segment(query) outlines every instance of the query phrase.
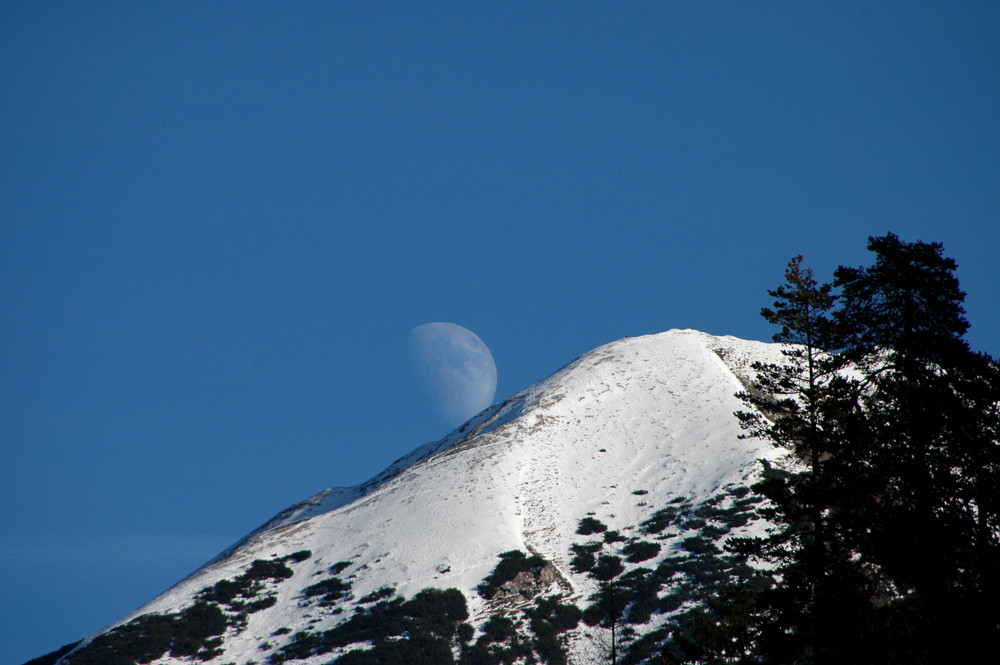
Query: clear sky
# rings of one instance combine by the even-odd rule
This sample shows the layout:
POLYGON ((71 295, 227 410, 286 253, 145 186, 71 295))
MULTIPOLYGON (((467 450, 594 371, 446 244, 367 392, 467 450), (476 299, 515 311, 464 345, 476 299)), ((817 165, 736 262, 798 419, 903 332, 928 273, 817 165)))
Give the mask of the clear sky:
POLYGON ((133 610, 283 508, 329 486, 362 482, 411 449, 448 431, 413 388, 405 357, 408 331, 430 321, 454 322, 476 332, 494 352, 501 400, 598 345, 623 337, 682 327, 765 340, 772 332, 758 316, 790 257, 801 252, 824 280, 838 264, 867 265, 866 237, 892 231, 905 240, 941 241, 959 264, 974 348, 1000 356, 1000 4, 993 2, 270 2, 38 2, 0 3, 0 502, 0 662, 17 664, 96 630, 133 610))

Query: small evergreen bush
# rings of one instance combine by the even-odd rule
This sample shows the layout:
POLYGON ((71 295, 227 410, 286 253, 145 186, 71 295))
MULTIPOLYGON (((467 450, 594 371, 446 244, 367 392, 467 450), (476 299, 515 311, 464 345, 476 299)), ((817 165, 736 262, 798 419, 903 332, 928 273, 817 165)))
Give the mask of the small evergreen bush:
POLYGON ((306 597, 309 598, 320 596, 320 605, 329 605, 334 603, 347 595, 350 590, 350 584, 343 581, 336 577, 330 577, 305 588, 303 592, 306 597))
POLYGON ((601 533, 607 530, 607 526, 602 523, 594 517, 587 516, 580 520, 576 533, 580 535, 589 535, 597 533, 601 533))
POLYGON ((635 563, 648 560, 653 558, 659 554, 661 547, 658 543, 654 543, 646 541, 634 541, 626 544, 621 550, 628 562, 635 563))
POLYGON ((623 542, 627 539, 620 534, 620 532, 616 530, 610 530, 605 532, 603 538, 605 543, 623 542))
POLYGON ((490 599, 495 596, 501 585, 514 579, 519 573, 530 570, 539 571, 547 562, 542 557, 535 555, 529 557, 524 553, 518 550, 513 550, 499 554, 500 561, 492 573, 481 583, 477 587, 478 592, 486 599, 490 599))
POLYGON ((570 562, 570 566, 573 571, 577 573, 584 573, 590 571, 594 566, 596 562, 596 557, 592 552, 586 551, 580 551, 571 558, 570 562))
POLYGON ((226 616, 216 604, 199 601, 177 614, 150 614, 141 616, 128 623, 100 635, 84 648, 70 655, 67 662, 73 665, 133 665, 157 660, 169 652, 172 657, 195 657, 205 661, 220 653, 221 639, 210 639, 223 634, 227 626, 226 616))
POLYGON ((624 566, 620 557, 612 555, 601 555, 590 572, 591 576, 600 581, 608 581, 620 575, 624 570, 624 566))

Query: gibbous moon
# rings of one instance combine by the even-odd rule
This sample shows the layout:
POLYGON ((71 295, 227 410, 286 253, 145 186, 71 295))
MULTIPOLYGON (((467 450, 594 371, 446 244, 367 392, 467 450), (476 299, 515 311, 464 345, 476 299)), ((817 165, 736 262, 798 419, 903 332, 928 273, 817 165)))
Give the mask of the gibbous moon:
POLYGON ((458 426, 493 403, 497 382, 496 366, 490 350, 477 335, 459 325, 443 322, 434 322, 415 327, 410 334, 410 355, 415 375, 433 401, 441 417, 451 426, 458 426))

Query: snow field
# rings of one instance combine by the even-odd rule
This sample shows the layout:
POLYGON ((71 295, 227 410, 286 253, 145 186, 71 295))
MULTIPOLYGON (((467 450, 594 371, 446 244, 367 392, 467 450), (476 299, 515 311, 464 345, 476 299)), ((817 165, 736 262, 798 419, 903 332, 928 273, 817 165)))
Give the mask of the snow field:
POLYGON ((747 372, 751 361, 781 362, 779 346, 678 330, 617 341, 589 353, 503 403, 492 406, 441 441, 421 446, 367 483, 353 488, 331 488, 283 512, 204 568, 122 621, 144 613, 175 611, 191 603, 196 592, 221 580, 235 577, 255 559, 278 557, 309 549, 313 557, 292 565, 296 575, 275 585, 277 604, 250 616, 244 631, 227 634, 221 662, 265 661, 258 645, 277 630, 323 630, 343 621, 346 615, 328 614, 304 601, 303 590, 323 577, 337 562, 351 562, 339 577, 351 582, 354 599, 389 586, 408 598, 427 586, 463 590, 474 618, 486 608, 474 589, 494 568, 499 553, 515 549, 535 553, 553 562, 573 587, 573 597, 584 598, 596 588, 591 579, 570 574, 570 545, 587 539, 575 533, 580 519, 591 514, 613 530, 637 525, 676 496, 702 502, 730 483, 739 482, 754 472, 759 458, 778 456, 768 443, 739 439, 741 431, 733 412, 746 407, 733 395, 743 387, 737 375, 747 372))

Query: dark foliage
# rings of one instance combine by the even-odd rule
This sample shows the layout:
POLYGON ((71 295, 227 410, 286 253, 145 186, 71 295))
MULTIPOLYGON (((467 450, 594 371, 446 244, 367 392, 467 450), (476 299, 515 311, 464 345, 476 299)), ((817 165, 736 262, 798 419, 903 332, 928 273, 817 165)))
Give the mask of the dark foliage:
POLYGON ((620 534, 620 532, 616 530, 609 530, 604 533, 603 538, 605 543, 625 542, 626 538, 620 534))
POLYGON ((294 571, 285 564, 285 558, 278 560, 271 560, 257 559, 253 561, 247 571, 239 577, 249 580, 261 581, 270 579, 273 580, 280 580, 292 577, 294 571))
POLYGON ((357 602, 361 604, 373 603, 391 597, 395 594, 395 587, 383 587, 359 599, 357 602))
POLYGON ((333 575, 338 575, 346 569, 352 565, 352 563, 348 561, 341 561, 334 564, 329 568, 329 572, 333 575))
POLYGON ((330 605, 345 597, 350 592, 350 584, 336 577, 330 577, 313 584, 305 588, 303 592, 307 598, 311 598, 319 596, 321 605, 330 605))
POLYGON ((378 642, 372 649, 362 649, 350 651, 334 661, 339 665, 452 665, 454 661, 451 646, 444 640, 423 634, 419 634, 402 639, 378 642))
POLYGON ((540 634, 549 630, 559 633, 575 628, 581 619, 581 611, 574 605, 561 603, 560 596, 550 596, 537 600, 534 608, 527 609, 526 613, 531 620, 530 625, 533 632, 540 634))
POLYGON ((567 655, 565 647, 559 637, 560 633, 575 628, 581 619, 581 612, 576 606, 561 604, 558 597, 552 596, 545 598, 538 599, 534 608, 527 609, 526 613, 530 619, 530 627, 535 636, 532 645, 542 662, 552 665, 564 665, 567 661, 567 655))
POLYGON ((657 534, 661 532, 671 525, 675 524, 682 510, 672 506, 668 506, 655 512, 653 516, 642 523, 642 526, 646 533, 651 534, 657 534))
POLYGON ((271 594, 246 603, 242 610, 248 613, 253 613, 274 606, 277 601, 276 595, 271 594))
POLYGON ((1000 503, 993 497, 1000 496, 1000 370, 993 359, 972 352, 962 338, 967 329, 954 263, 937 243, 906 243, 891 234, 868 240, 876 261, 868 268, 838 268, 832 285, 818 285, 796 256, 785 271, 786 283, 773 292, 774 307, 761 311, 766 319, 781 328, 774 341, 792 343, 785 365, 756 366, 760 379, 743 397, 756 411, 738 414, 747 430, 795 453, 808 465, 803 472, 783 473, 768 469, 756 490, 772 504, 761 512, 780 526, 767 538, 731 541, 732 552, 772 562, 782 583, 752 594, 737 588, 702 615, 691 615, 687 631, 678 634, 685 661, 741 662, 720 645, 746 642, 756 662, 840 663, 845 662, 916 663, 961 662, 1000 639, 1000 503), (850 363, 852 375, 837 371, 850 363))
POLYGON ((634 563, 648 560, 657 556, 662 548, 659 544, 646 541, 632 541, 623 546, 621 551, 625 556, 627 562, 634 563))
POLYGON ((147 663, 169 653, 171 657, 209 660, 220 653, 223 642, 222 635, 229 625, 240 627, 246 623, 246 615, 273 606, 277 601, 275 594, 260 595, 269 582, 279 582, 292 576, 294 571, 285 564, 289 561, 300 562, 312 554, 304 550, 283 558, 254 560, 244 572, 232 580, 226 579, 202 590, 197 595, 197 602, 176 614, 153 614, 145 615, 99 636, 84 648, 71 655, 67 661, 76 665, 110 665, 147 663), (225 606, 232 614, 228 616, 221 606, 225 606))
POLYGON ((723 588, 717 597, 708 599, 705 607, 690 611, 680 618, 665 651, 673 662, 746 664, 758 662, 757 658, 765 610, 760 604, 761 597, 745 586, 723 588))
POLYGON ((478 592, 486 599, 490 599, 494 597, 501 586, 505 583, 512 580, 521 572, 532 571, 539 572, 547 563, 542 557, 535 555, 529 556, 523 552, 517 550, 513 550, 499 554, 500 561, 494 570, 477 588, 478 592))
POLYGON ((471 624, 464 622, 457 627, 457 637, 459 642, 463 644, 467 643, 475 636, 475 629, 471 624))
POLYGON ((228 604, 242 592, 249 591, 250 585, 244 585, 237 581, 225 579, 219 581, 214 585, 201 592, 200 597, 205 600, 215 602, 228 604))
POLYGON ((461 665, 512 665, 519 662, 528 663, 536 662, 532 646, 529 641, 521 639, 517 633, 513 632, 505 640, 492 642, 483 636, 473 644, 463 646, 459 661, 461 665))
POLYGON ((596 558, 595 553, 600 551, 605 543, 598 541, 593 541, 582 544, 573 544, 570 549, 573 554, 570 561, 570 566, 573 571, 577 573, 585 573, 591 570, 594 566, 596 562, 596 558))
POLYGON ((507 617, 500 615, 495 615, 490 617, 483 626, 483 636, 486 642, 506 642, 516 634, 514 622, 507 617))
POLYGON ((430 664, 453 663, 452 646, 458 644, 459 626, 469 617, 465 597, 456 589, 441 590, 430 588, 421 591, 408 601, 398 598, 388 601, 381 601, 369 607, 362 607, 348 620, 332 629, 319 632, 301 632, 296 634, 290 642, 272 654, 269 661, 276 663, 308 658, 354 644, 370 643, 375 645, 371 650, 355 649, 338 659, 337 663, 425 663, 430 664))
MULTIPOLYGON (((686 604, 703 604, 723 588, 761 577, 739 557, 721 552, 713 542, 756 517, 761 498, 744 487, 728 487, 727 491, 693 507, 684 497, 677 497, 641 525, 646 533, 663 531, 668 526, 700 530, 699 534, 684 539, 652 568, 634 568, 626 572, 621 558, 610 555, 598 555, 608 544, 598 541, 571 545, 571 564, 577 572, 588 572, 602 583, 602 593, 591 598, 581 615, 584 625, 604 629, 604 637, 599 638, 600 647, 610 659, 611 642, 620 663, 643 663, 657 655, 674 628, 672 619, 663 627, 635 636, 633 626, 647 624, 657 613, 674 614, 686 604), (608 618, 616 614, 613 628, 608 618)), ((664 544, 632 538, 618 551, 630 563, 660 559, 663 554, 664 544)), ((754 588, 766 588, 771 580, 765 576, 754 581, 754 588)))
POLYGON ((287 560, 304 560, 295 558, 302 555, 304 551, 283 558, 270 560, 258 559, 254 560, 246 571, 232 580, 227 579, 221 580, 212 586, 204 588, 197 596, 199 600, 226 605, 233 611, 248 613, 256 612, 274 605, 276 598, 272 594, 258 599, 257 595, 265 588, 266 582, 271 581, 279 582, 292 576, 295 572, 285 564, 287 560))
POLYGON ((681 544, 684 549, 694 554, 706 554, 720 552, 713 542, 701 536, 694 536, 683 539, 681 544))
POLYGON ((591 535, 597 533, 602 533, 607 530, 607 526, 595 518, 590 516, 587 516, 580 520, 576 533, 580 535, 591 535))
POLYGON ((69 656, 67 662, 73 665, 134 665, 138 663, 148 663, 169 653, 172 657, 193 657, 203 660, 208 660, 217 655, 221 640, 211 639, 223 633, 227 626, 226 616, 217 605, 200 601, 177 614, 154 614, 144 615, 97 637, 90 644, 69 656))
POLYGON ((588 626, 606 629, 608 634, 607 644, 609 661, 613 663, 617 663, 618 654, 622 652, 625 632, 622 628, 622 620, 629 601, 629 590, 617 583, 603 582, 600 586, 598 591, 590 597, 592 604, 585 608, 581 617, 583 622, 588 626))
POLYGON ((63 656, 68 653, 79 644, 79 642, 75 642, 63 646, 59 649, 43 656, 36 658, 24 663, 24 665, 54 665, 63 656))
POLYGON ((965 297, 953 273, 957 266, 938 243, 905 243, 892 234, 868 241, 877 258, 870 268, 838 268, 834 284, 842 289, 843 306, 836 314, 843 338, 843 355, 861 367, 867 379, 852 439, 855 443, 841 458, 838 470, 850 484, 851 494, 843 509, 847 516, 844 541, 864 553, 868 564, 891 582, 894 596, 881 612, 879 632, 895 644, 906 642, 898 657, 914 662, 936 662, 956 658, 955 643, 973 650, 1000 639, 1000 602, 997 598, 1000 563, 1000 519, 995 498, 1000 490, 1000 416, 996 407, 1000 389, 998 365, 987 356, 973 353, 962 338, 969 325, 961 305, 965 297))
POLYGON ((605 543, 598 541, 590 541, 585 543, 571 545, 570 550, 575 553, 579 553, 583 552, 594 553, 598 552, 604 547, 605 543))
POLYGON ((590 551, 583 550, 576 553, 570 560, 570 566, 573 571, 577 573, 584 573, 592 570, 596 562, 596 556, 590 551))
POLYGON ((600 581, 608 581, 620 575, 624 570, 624 566, 620 557, 613 555, 606 555, 602 554, 598 558, 595 565, 590 572, 591 576, 600 581))
POLYGON ((645 568, 637 568, 622 576, 617 582, 619 587, 628 590, 628 598, 625 620, 631 624, 642 624, 647 622, 656 610, 659 602, 658 594, 662 583, 654 572, 645 568))

